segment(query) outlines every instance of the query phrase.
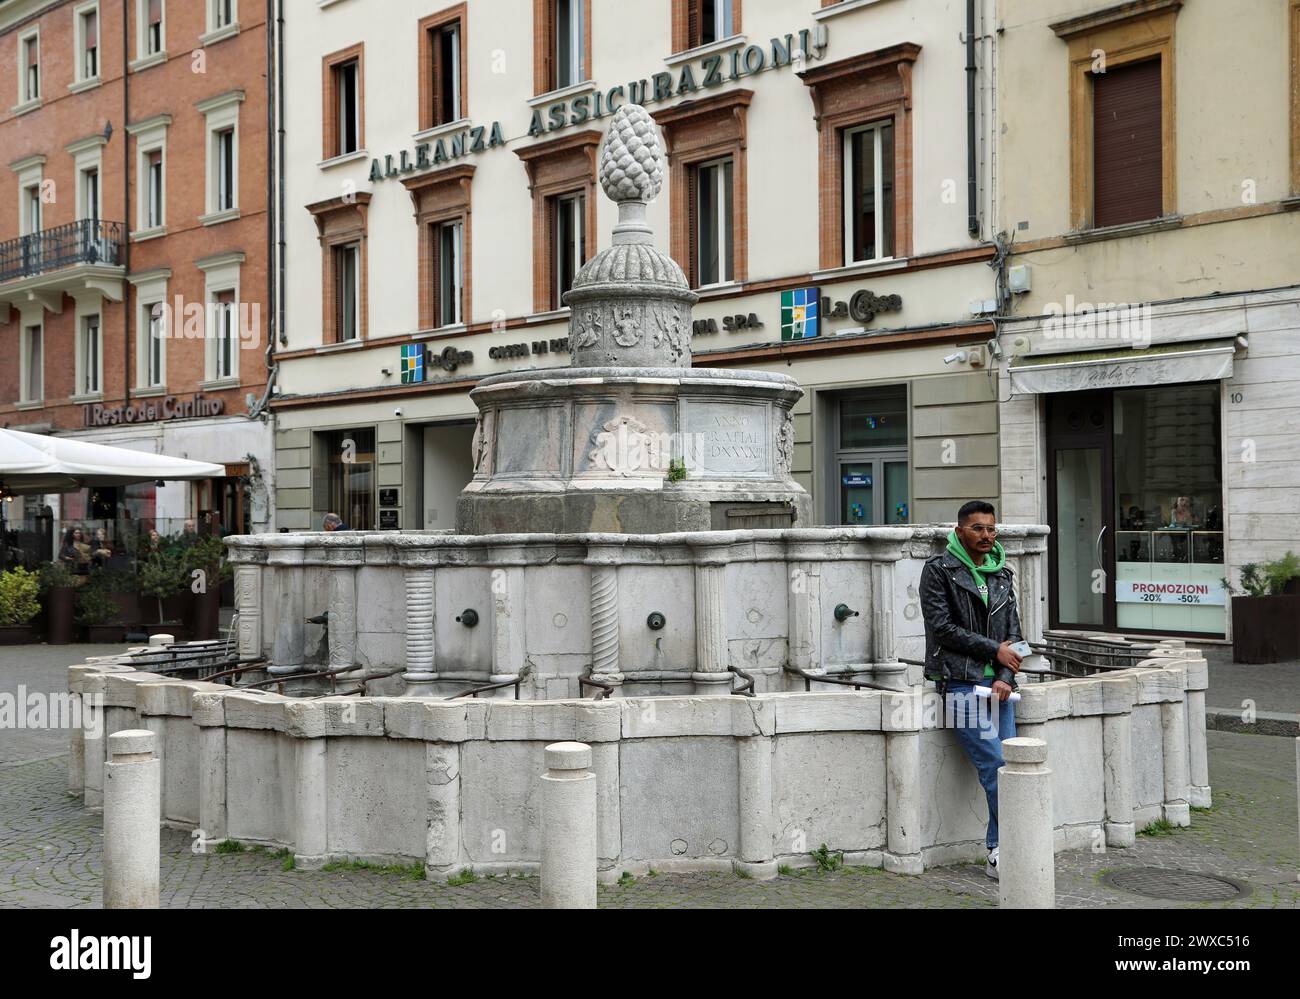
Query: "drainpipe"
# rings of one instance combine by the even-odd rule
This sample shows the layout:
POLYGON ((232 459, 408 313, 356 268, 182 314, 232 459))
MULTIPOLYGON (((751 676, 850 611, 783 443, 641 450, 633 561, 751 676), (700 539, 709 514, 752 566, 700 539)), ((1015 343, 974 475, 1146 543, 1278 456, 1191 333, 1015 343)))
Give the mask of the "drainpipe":
POLYGON ((278 278, 274 288, 265 360, 268 376, 263 395, 248 412, 248 419, 260 418, 269 404, 278 368, 275 358, 277 339, 284 335, 285 314, 284 299, 285 264, 284 195, 284 119, 283 0, 267 0, 266 9, 267 37, 267 78, 268 82, 267 123, 268 152, 274 148, 273 168, 268 171, 267 192, 268 213, 276 215, 276 221, 267 227, 267 260, 277 260, 278 278))
POLYGON ((979 233, 979 224, 977 206, 976 127, 975 0, 966 0, 966 40, 967 141, 968 221, 968 232, 977 237, 979 233))
POLYGON ((125 276, 130 274, 130 224, 131 202, 130 137, 127 127, 130 121, 129 102, 129 50, 128 9, 131 0, 122 0, 122 26, 123 54, 122 58, 123 88, 123 116, 121 134, 123 150, 124 217, 122 222, 123 228, 123 256, 124 282, 123 290, 124 334, 123 350, 124 354, 124 383, 123 390, 124 406, 129 407, 130 403, 132 318, 131 285, 125 276))

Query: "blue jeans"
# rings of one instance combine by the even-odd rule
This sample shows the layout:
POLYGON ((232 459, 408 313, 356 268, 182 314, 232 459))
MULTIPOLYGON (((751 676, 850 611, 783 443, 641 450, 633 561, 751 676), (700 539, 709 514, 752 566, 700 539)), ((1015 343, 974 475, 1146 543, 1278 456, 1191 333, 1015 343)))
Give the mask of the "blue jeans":
MULTIPOLYGON (((976 769, 980 783, 986 794, 989 817, 985 843, 990 850, 998 846, 998 770, 1003 764, 1001 741, 1016 736, 1014 706, 1010 701, 999 702, 993 697, 986 701, 972 694, 973 682, 949 682, 945 707, 945 723, 953 726, 959 742, 976 769)), ((977 682, 979 686, 992 688, 993 678, 985 678, 977 682)))

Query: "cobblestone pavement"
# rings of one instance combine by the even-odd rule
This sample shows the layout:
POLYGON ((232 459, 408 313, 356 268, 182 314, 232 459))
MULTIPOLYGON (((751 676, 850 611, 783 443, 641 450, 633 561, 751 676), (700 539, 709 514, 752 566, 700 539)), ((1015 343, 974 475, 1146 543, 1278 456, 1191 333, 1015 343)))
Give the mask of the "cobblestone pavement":
MULTIPOLYGON (((1209 736, 1215 808, 1194 813, 1192 828, 1156 836, 1140 836, 1136 849, 1099 854, 1072 852, 1057 856, 1058 905, 1062 907, 1160 907, 1176 905, 1113 890, 1099 881, 1104 872, 1126 867, 1157 866, 1221 874, 1250 883, 1250 895, 1227 904, 1231 906, 1300 908, 1293 740, 1212 732, 1209 736)), ((389 907, 466 908, 536 907, 539 883, 536 877, 483 878, 456 887, 413 879, 409 873, 367 870, 285 871, 285 860, 265 851, 194 855, 185 831, 163 830, 160 887, 165 908, 240 907, 299 908, 389 907)), ((748 881, 731 874, 655 875, 600 889, 600 905, 610 908, 972 908, 996 906, 996 885, 984 877, 981 866, 961 865, 930 870, 920 877, 903 877, 863 868, 794 871, 769 882, 748 881)), ((65 793, 66 760, 58 757, 0 767, 0 907, 95 907, 100 903, 101 819, 65 793)))

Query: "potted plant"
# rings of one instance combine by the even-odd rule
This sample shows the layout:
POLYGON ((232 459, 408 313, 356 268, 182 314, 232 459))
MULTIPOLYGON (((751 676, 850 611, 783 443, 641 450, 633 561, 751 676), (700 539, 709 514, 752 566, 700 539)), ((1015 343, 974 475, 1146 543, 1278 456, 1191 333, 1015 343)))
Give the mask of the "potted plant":
POLYGON ((101 569, 98 574, 109 597, 119 609, 115 620, 129 628, 139 624, 141 616, 138 581, 134 572, 126 569, 101 569))
POLYGON ((161 551, 152 554, 139 563, 140 593, 153 598, 158 612, 157 622, 145 624, 145 629, 150 635, 168 633, 179 636, 183 629, 183 620, 175 612, 175 604, 168 606, 185 588, 184 569, 180 553, 172 551, 161 551))
POLYGON ((1289 550, 1282 558, 1261 565, 1253 563, 1243 565, 1241 573, 1241 590, 1234 589, 1225 578, 1224 584, 1232 596, 1234 662, 1253 664, 1272 663, 1300 658, 1300 596, 1295 581, 1300 575, 1300 557, 1289 550))
POLYGON ((100 644, 121 643, 125 636, 125 626, 120 620, 120 610, 111 593, 111 581, 106 573, 97 573, 77 591, 75 615, 76 623, 85 627, 87 631, 87 641, 100 644))
POLYGON ((40 570, 40 592, 44 601, 46 621, 46 642, 51 645, 64 645, 72 643, 74 624, 74 597, 76 586, 76 579, 65 563, 56 561, 43 564, 40 570))
POLYGON ((224 559, 224 545, 220 538, 214 535, 207 535, 185 549, 183 558, 184 572, 188 590, 194 595, 194 608, 192 630, 194 637, 200 640, 218 638, 221 598, 221 583, 231 572, 224 559))
POLYGON ((40 607, 38 596, 40 584, 38 573, 20 568, 15 568, 0 574, 0 645, 28 644, 34 640, 34 630, 31 624, 32 619, 39 613, 40 607))

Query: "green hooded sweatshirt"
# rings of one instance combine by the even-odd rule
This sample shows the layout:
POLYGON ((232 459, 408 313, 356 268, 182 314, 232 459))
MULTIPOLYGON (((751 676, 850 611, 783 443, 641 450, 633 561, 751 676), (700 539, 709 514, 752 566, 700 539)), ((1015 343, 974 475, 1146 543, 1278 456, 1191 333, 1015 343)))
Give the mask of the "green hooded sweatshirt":
MULTIPOLYGON (((949 535, 947 550, 967 567, 987 608, 988 605, 988 586, 986 577, 1001 570, 1006 564, 1005 552, 1000 543, 995 541, 991 552, 987 555, 983 566, 976 566, 970 555, 961 543, 954 529, 949 535)), ((988 662, 985 666, 985 678, 996 676, 992 663, 988 662)))

